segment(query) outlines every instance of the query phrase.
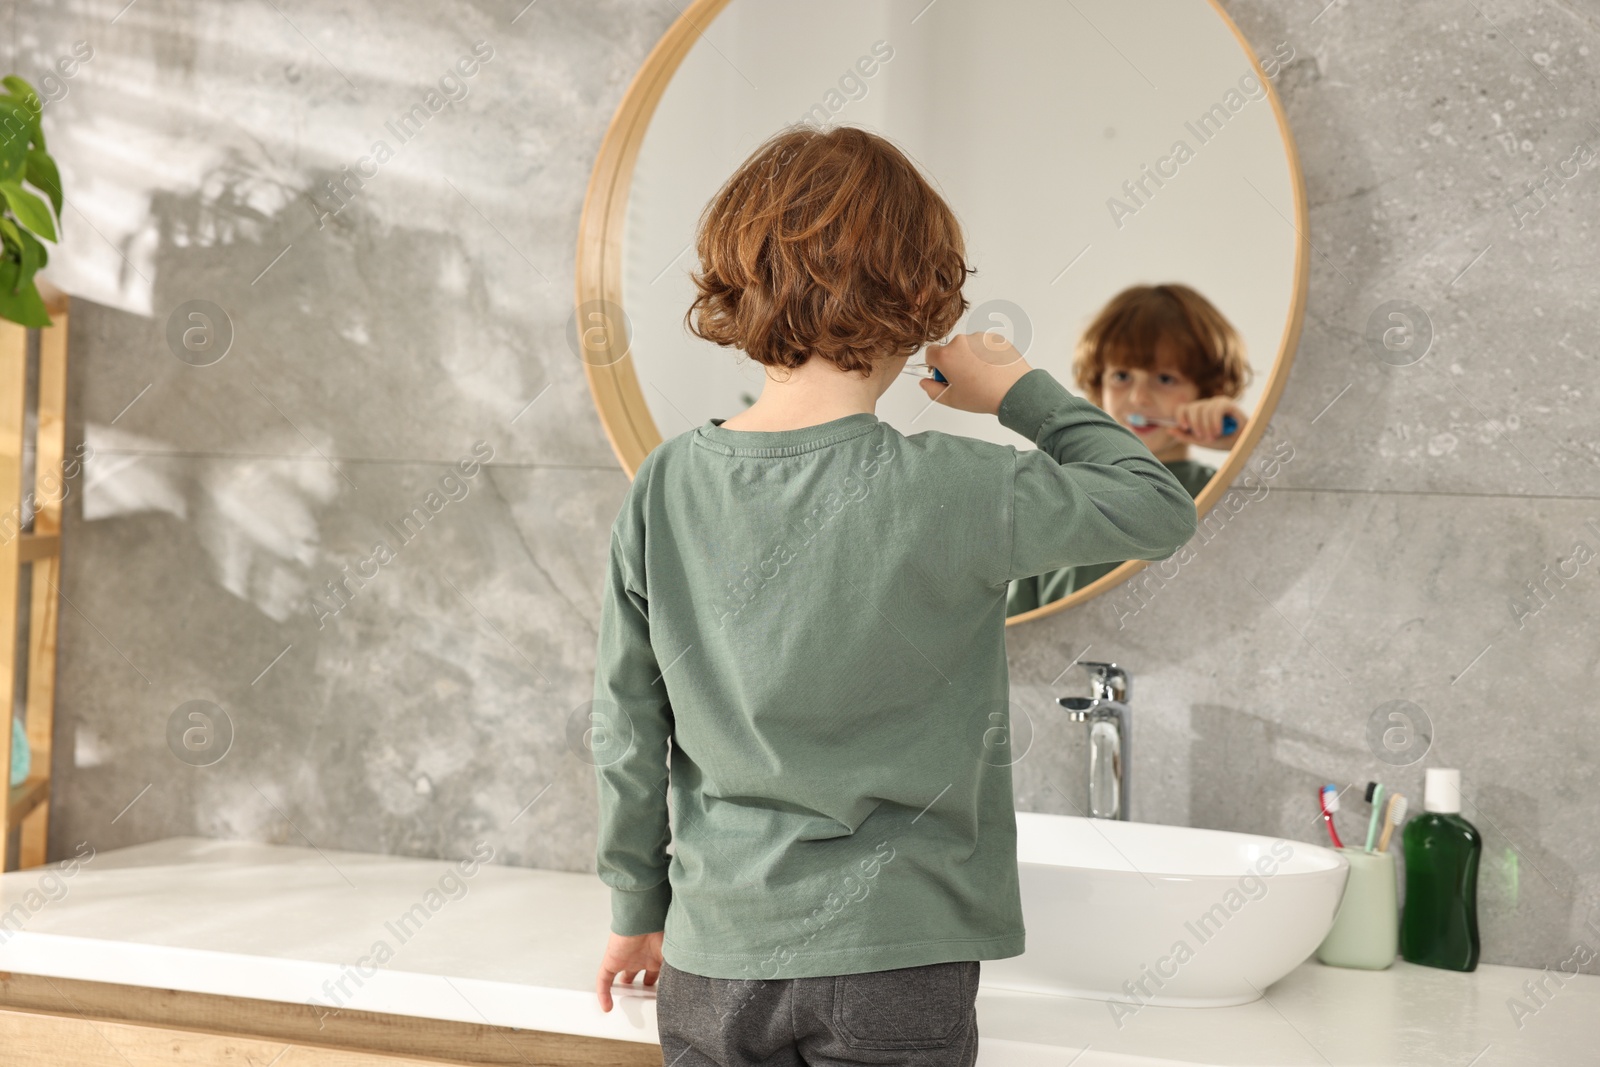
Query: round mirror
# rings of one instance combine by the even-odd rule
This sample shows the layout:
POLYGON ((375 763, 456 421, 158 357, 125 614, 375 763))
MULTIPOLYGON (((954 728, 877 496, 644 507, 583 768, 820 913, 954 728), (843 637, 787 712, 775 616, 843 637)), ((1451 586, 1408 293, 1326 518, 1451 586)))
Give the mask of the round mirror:
MULTIPOLYGON (((652 52, 620 105, 596 163, 581 229, 571 346, 582 359, 601 418, 629 475, 660 440, 745 410, 762 390, 763 366, 690 335, 683 318, 693 298, 694 236, 701 211, 736 167, 766 138, 793 122, 860 126, 889 137, 917 162, 962 222, 973 275, 965 288, 972 309, 957 332, 992 329, 1081 396, 1074 364, 1080 341, 1111 301, 1137 287, 1196 295, 1224 322, 1248 365, 1233 402, 1238 430, 1204 448, 1146 429, 1147 442, 1192 491, 1203 516, 1241 476, 1283 386, 1302 322, 1308 265, 1303 179, 1272 79, 1294 55, 1288 44, 1251 48, 1220 7, 1197 0, 807 0, 701 0, 689 7, 652 52)), ((907 436, 927 429, 1034 448, 996 420, 931 404, 909 375, 883 395, 876 414, 907 436)), ((1061 610, 1116 585, 1147 564, 1113 561, 1012 589, 1008 625, 1061 610)))

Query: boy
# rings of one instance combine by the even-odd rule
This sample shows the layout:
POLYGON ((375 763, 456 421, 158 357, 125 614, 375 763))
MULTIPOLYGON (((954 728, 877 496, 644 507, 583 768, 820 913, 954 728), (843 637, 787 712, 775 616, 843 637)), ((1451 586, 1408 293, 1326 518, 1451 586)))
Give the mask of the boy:
POLYGON ((782 131, 736 170, 702 216, 690 329, 766 365, 768 382, 750 409, 662 442, 641 464, 612 530, 591 715, 600 807, 597 868, 611 890, 612 930, 596 983, 602 1009, 610 1010, 613 978, 657 985, 656 1017, 666 1063, 681 1067, 875 1062, 970 1067, 976 1055, 978 962, 1023 952, 1007 727, 1008 689, 1003 610, 1009 579, 1105 558, 1166 559, 1191 537, 1198 523, 1191 496, 1136 436, 991 335, 969 335, 926 351, 950 383, 921 382, 927 396, 956 409, 991 415, 1041 446, 1033 451, 931 431, 905 437, 873 413, 913 352, 947 334, 966 309, 964 243, 954 213, 891 143, 855 127, 782 131))
MULTIPOLYGON (((1191 288, 1177 283, 1157 286, 1134 286, 1116 295, 1099 313, 1079 341, 1073 370, 1080 391, 1139 437, 1195 498, 1216 474, 1215 468, 1188 457, 1189 444, 1228 449, 1248 423, 1248 416, 1236 402, 1252 375, 1237 331, 1211 303, 1191 288), (1134 414, 1175 421, 1176 425, 1133 426, 1128 417, 1134 414), (1238 425, 1231 434, 1223 434, 1223 418, 1230 414, 1238 425)), ((1007 597, 1008 618, 1063 598, 1108 574, 1125 561, 1119 560, 1062 568, 1011 582, 1007 597)))

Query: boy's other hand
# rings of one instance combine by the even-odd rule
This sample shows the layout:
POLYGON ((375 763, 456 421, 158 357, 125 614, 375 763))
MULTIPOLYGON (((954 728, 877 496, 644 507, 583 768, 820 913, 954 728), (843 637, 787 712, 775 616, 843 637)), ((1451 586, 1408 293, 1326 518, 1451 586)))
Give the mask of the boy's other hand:
POLYGON ((1172 417, 1178 425, 1166 427, 1171 436, 1182 442, 1204 446, 1212 445, 1226 436, 1235 439, 1245 429, 1249 417, 1245 411, 1229 397, 1215 396, 1180 404, 1175 408, 1172 417), (1232 415, 1238 424, 1234 435, 1223 435, 1223 420, 1225 415, 1232 415))
POLYGON ((1016 381, 1033 369, 1018 350, 997 333, 976 332, 957 336, 946 345, 931 345, 925 351, 925 361, 944 375, 949 384, 941 384, 930 377, 920 383, 924 392, 938 403, 961 410, 982 414, 997 415, 1001 401, 1016 381))
POLYGON ((599 970, 596 989, 598 999, 603 1012, 609 1012, 613 1008, 612 991, 613 979, 620 976, 623 983, 631 985, 635 976, 642 973, 645 987, 655 987, 663 960, 661 950, 664 931, 626 937, 611 932, 599 970))

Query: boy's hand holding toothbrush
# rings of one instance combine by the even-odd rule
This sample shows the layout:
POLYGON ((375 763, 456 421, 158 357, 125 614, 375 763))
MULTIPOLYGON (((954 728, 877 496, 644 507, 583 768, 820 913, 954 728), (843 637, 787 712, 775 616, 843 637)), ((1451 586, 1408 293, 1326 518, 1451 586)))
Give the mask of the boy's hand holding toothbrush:
POLYGON ((1175 408, 1170 423, 1164 422, 1170 435, 1183 442, 1203 446, 1210 445, 1243 429, 1248 421, 1248 414, 1230 397, 1214 396, 1180 404, 1175 408))
POLYGON ((976 332, 957 336, 945 345, 930 345, 925 349, 924 356, 927 366, 942 373, 948 383, 941 383, 928 376, 920 382, 921 388, 930 398, 948 407, 980 414, 997 415, 1001 401, 1015 382, 1033 369, 1018 350, 997 333, 976 332))

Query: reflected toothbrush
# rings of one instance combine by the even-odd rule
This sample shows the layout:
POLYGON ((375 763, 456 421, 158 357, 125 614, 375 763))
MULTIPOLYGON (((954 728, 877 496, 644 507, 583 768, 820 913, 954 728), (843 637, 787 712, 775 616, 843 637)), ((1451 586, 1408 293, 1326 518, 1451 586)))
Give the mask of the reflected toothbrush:
MULTIPOLYGON (((1143 415, 1135 413, 1128 416, 1129 424, 1135 426, 1178 426, 1177 420, 1143 415)), ((1225 414, 1222 422, 1223 436, 1229 436, 1238 430, 1237 420, 1230 414, 1225 414)))
POLYGON ((1366 792, 1366 799, 1371 806, 1371 813, 1368 832, 1365 844, 1365 851, 1369 853, 1373 852, 1375 840, 1383 811, 1383 805, 1384 787, 1379 783, 1369 781, 1366 792))
POLYGON ((1337 832, 1334 823, 1333 815, 1339 808, 1339 795, 1334 785, 1329 784, 1322 787, 1320 794, 1320 801, 1322 816, 1325 822, 1328 833, 1335 848, 1344 848, 1337 832))

